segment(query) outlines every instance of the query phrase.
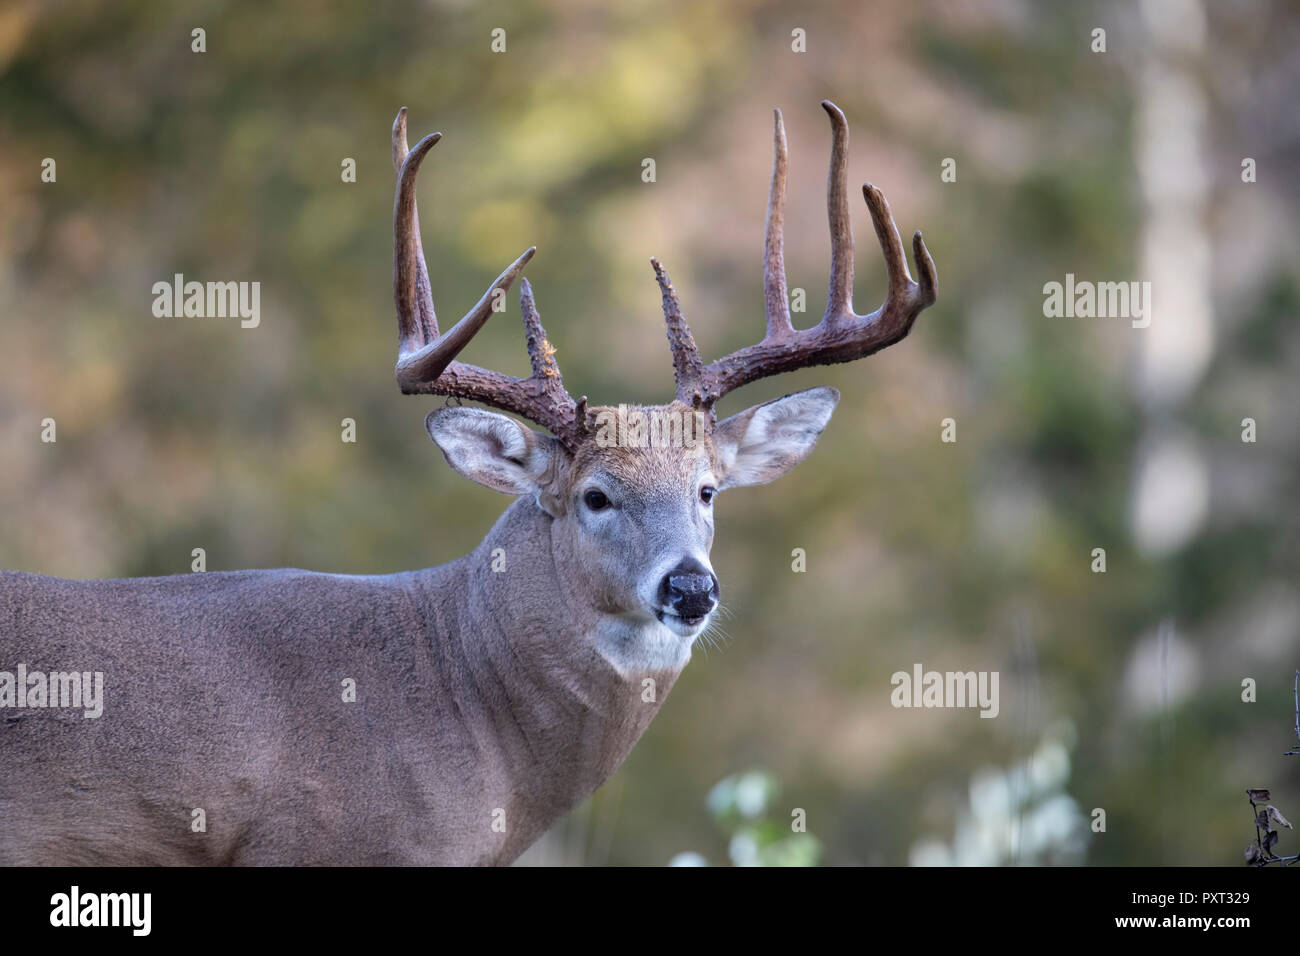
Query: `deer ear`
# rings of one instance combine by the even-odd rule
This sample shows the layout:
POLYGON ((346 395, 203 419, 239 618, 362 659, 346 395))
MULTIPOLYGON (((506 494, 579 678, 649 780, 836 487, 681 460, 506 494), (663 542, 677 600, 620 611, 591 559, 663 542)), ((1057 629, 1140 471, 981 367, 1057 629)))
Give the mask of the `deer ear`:
POLYGON ((737 487, 767 483, 783 475, 808 456, 827 424, 841 394, 832 387, 819 387, 795 393, 752 407, 725 420, 713 428, 713 439, 722 472, 720 488, 737 487))
POLYGON ((452 406, 438 409, 428 415, 425 423, 427 431, 452 468, 461 475, 495 491, 513 495, 535 494, 541 507, 554 516, 559 501, 548 491, 563 453, 556 439, 536 432, 503 415, 477 408, 452 406))

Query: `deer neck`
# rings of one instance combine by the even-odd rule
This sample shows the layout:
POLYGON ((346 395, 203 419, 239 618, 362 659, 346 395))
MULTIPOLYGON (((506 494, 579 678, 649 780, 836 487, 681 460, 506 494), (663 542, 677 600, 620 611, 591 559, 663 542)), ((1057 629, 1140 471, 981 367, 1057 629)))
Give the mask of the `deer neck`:
POLYGON ((512 503, 474 552, 434 572, 446 572, 435 591, 442 640, 464 664, 467 679, 458 688, 460 713, 477 715, 467 727, 486 766, 488 786, 517 797, 516 826, 541 831, 597 789, 622 762, 655 715, 690 654, 673 661, 663 655, 617 654, 617 647, 673 637, 655 621, 647 625, 599 613, 574 599, 574 578, 562 546, 552 535, 552 518, 527 497, 512 503))

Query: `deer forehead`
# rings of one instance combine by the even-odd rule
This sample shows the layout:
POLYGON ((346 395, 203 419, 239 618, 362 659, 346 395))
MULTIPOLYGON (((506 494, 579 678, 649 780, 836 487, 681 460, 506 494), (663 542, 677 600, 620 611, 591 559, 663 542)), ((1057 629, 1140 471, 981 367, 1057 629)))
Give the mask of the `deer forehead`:
POLYGON ((705 473, 718 471, 717 454, 704 417, 696 418, 690 407, 678 402, 669 405, 643 406, 594 407, 590 409, 594 432, 575 451, 570 477, 571 486, 578 489, 585 482, 606 478, 631 491, 647 493, 684 491, 693 495, 695 484, 705 473))

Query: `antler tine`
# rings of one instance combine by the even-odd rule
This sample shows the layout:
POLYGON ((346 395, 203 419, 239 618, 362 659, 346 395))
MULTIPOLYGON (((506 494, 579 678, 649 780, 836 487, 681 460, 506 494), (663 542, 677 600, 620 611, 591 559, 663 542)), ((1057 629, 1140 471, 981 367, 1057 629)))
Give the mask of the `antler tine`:
POLYGON ((854 274, 854 242, 847 198, 847 159, 849 131, 846 117, 838 107, 827 99, 820 103, 830 118, 832 129, 832 145, 827 187, 827 209, 831 240, 831 258, 828 300, 824 319, 839 319, 852 316, 852 294, 854 274))
MULTIPOLYGON (((774 160, 766 220, 763 269, 766 323, 765 342, 779 342, 794 334, 788 304, 783 242, 785 198, 788 167, 787 143, 781 110, 774 109, 774 160)), ((657 258, 651 259, 661 291, 668 338, 672 352, 677 389, 677 400, 692 406, 711 406, 719 396, 710 386, 711 378, 707 375, 690 328, 683 315, 676 292, 665 269, 657 258)))
POLYGON ((563 385, 562 377, 555 355, 556 350, 548 339, 535 303, 531 286, 527 279, 522 279, 520 294, 521 311, 525 328, 526 346, 529 354, 532 374, 526 382, 536 387, 547 406, 544 410, 547 420, 567 438, 570 432, 580 434, 585 428, 586 396, 576 403, 563 385))
POLYGON ((793 331, 789 308, 784 257, 784 216, 788 163, 787 141, 781 111, 774 109, 774 158, 766 221, 764 253, 764 286, 766 325, 766 338, 770 340, 782 338, 793 331))
MULTIPOLYGON (((409 207, 403 207, 400 189, 395 210, 395 239, 394 284, 399 323, 399 352, 412 351, 437 338, 438 327, 420 235, 417 212, 412 188, 409 207)), ((397 114, 392 131, 392 149, 394 169, 400 184, 403 165, 409 153, 407 144, 406 107, 402 107, 397 114)), ((439 141, 442 133, 432 133, 418 144, 422 154, 439 141)))
MULTIPOLYGON (((829 100, 821 102, 833 126, 827 193, 828 217, 832 244, 828 301, 823 319, 814 328, 791 331, 786 303, 781 232, 786 171, 786 147, 780 112, 776 113, 776 146, 765 249, 764 282, 768 328, 763 340, 706 365, 693 377, 702 400, 709 409, 717 398, 754 380, 809 366, 855 361, 898 342, 907 335, 920 311, 937 300, 937 270, 918 230, 912 238, 920 283, 912 279, 895 222, 884 194, 869 182, 862 189, 885 259, 889 288, 882 306, 866 316, 854 313, 852 303, 854 245, 847 201, 847 165, 848 125, 842 111, 829 100)), ((665 313, 670 298, 665 291, 665 313)))
POLYGON ((545 330, 541 324, 530 282, 525 278, 521 279, 520 302, 525 332, 526 347, 529 355, 533 377, 541 379, 561 379, 561 374, 554 356, 556 350, 547 339, 545 330))
POLYGON ((657 257, 652 257, 651 261, 661 290, 666 329, 672 355, 677 389, 677 400, 689 405, 695 405, 705 400, 702 378, 703 364, 696 344, 688 324, 683 316, 677 294, 665 269, 657 257))
POLYGON ((570 449, 574 448, 585 430, 585 400, 582 413, 564 388, 552 346, 547 340, 527 280, 521 282, 521 308, 533 375, 524 380, 456 361, 456 357, 492 315, 498 296, 508 290, 537 249, 531 246, 496 278, 475 306, 445 334, 439 334, 425 262, 419 236, 415 185, 421 163, 442 135, 434 132, 408 150, 406 136, 406 108, 401 108, 393 125, 393 158, 398 180, 394 211, 394 291, 399 323, 399 353, 395 374, 402 391, 409 394, 434 394, 471 399, 523 416, 549 429, 570 449))
POLYGON ((922 308, 934 302, 936 277, 933 262, 922 240, 920 230, 914 232, 913 243, 921 280, 920 286, 912 280, 898 230, 887 200, 878 188, 869 182, 863 185, 862 189, 885 260, 888 283, 887 300, 924 300, 918 307, 922 308))

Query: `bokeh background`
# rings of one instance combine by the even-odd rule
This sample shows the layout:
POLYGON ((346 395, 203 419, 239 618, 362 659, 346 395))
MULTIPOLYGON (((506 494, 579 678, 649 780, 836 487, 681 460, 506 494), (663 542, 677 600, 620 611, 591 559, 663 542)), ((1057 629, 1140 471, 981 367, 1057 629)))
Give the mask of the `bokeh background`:
MULTIPOLYGON (((444 131, 420 182, 423 237, 441 317, 456 318, 526 245, 540 247, 527 271, 571 389, 599 403, 667 401, 672 374, 649 256, 666 261, 706 356, 755 341, 762 331, 761 247, 774 106, 783 107, 792 152, 786 245, 790 286, 807 289, 809 325, 823 309, 829 258, 823 193, 830 132, 818 101, 832 97, 851 120, 850 181, 880 184, 904 233, 923 227, 940 275, 940 297, 905 342, 858 364, 802 371, 728 396, 723 413, 812 384, 834 384, 845 398, 813 458, 780 483, 723 496, 715 558, 729 615, 621 771, 523 862, 649 864, 684 862, 1238 864, 1254 834, 1245 787, 1270 787, 1283 813, 1300 814, 1300 759, 1280 756, 1294 742, 1292 680, 1300 659, 1300 425, 1299 111, 1300 14, 1283 0, 1098 2, 731 2, 315 3, 10 0, 0 21, 0 566, 74 578, 188 573, 192 547, 206 548, 209 569, 288 566, 369 574, 436 565, 470 550, 506 503, 448 470, 421 425, 434 400, 401 396, 394 383, 390 128, 397 106, 409 106, 412 137, 444 131), (1001 672, 1001 714, 891 708, 891 673, 924 667, 1001 672), (260 281, 262 323, 152 317, 153 282, 187 279, 260 281), (1069 274, 1091 281, 1152 281, 1155 320, 1045 318, 1042 286, 1069 274), (803 808, 816 845, 787 843, 792 809, 803 808), (340 441, 341 419, 356 419, 357 443, 340 441), (957 442, 940 442, 942 419, 957 420, 957 442), (45 417, 57 420, 57 443, 39 440, 45 417), (57 182, 41 182, 43 158, 57 160, 57 182), (808 572, 792 572, 792 549, 806 549, 808 572), (1257 681, 1258 702, 1242 702, 1242 679, 1257 681), (206 53, 191 52, 193 28, 206 30, 206 53), (1242 442, 1243 418, 1255 419, 1258 441, 1242 442), (1093 548, 1106 549, 1107 572, 1093 572, 1093 548), (341 181, 344 158, 356 160, 357 182, 341 181), (491 52, 493 29, 506 30, 506 52, 491 52)), ((470 362, 526 373, 515 295, 469 348, 470 362)), ((883 296, 883 266, 864 207, 856 203, 857 303, 870 310, 883 296)))

